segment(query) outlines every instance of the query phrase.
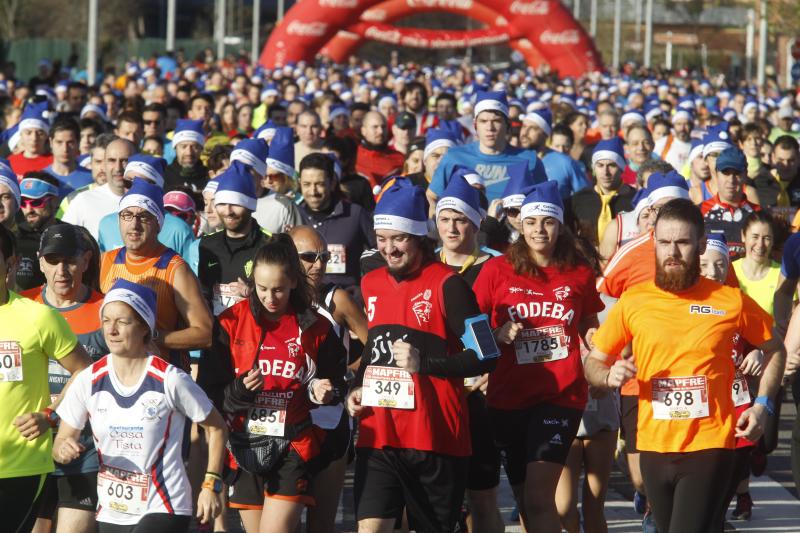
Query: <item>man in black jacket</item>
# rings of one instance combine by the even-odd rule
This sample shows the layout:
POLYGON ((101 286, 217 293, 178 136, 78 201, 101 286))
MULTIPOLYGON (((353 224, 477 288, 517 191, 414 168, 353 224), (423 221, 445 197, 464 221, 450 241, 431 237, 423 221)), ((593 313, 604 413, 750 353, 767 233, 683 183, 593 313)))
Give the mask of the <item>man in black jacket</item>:
POLYGON ((50 226, 60 222, 55 216, 59 203, 59 182, 57 178, 43 171, 28 172, 20 184, 21 199, 18 217, 17 247, 19 263, 16 275, 16 290, 25 290, 43 285, 45 279, 39 267, 38 252, 42 233, 50 226))

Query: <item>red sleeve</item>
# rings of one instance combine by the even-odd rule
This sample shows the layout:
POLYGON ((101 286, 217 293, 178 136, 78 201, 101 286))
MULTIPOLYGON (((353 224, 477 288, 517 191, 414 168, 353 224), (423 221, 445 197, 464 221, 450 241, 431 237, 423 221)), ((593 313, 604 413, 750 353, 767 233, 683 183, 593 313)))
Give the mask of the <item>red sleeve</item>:
POLYGON ((583 270, 585 271, 586 279, 584 286, 583 313, 584 316, 598 313, 604 309, 605 305, 601 299, 597 290, 593 272, 587 267, 583 270))

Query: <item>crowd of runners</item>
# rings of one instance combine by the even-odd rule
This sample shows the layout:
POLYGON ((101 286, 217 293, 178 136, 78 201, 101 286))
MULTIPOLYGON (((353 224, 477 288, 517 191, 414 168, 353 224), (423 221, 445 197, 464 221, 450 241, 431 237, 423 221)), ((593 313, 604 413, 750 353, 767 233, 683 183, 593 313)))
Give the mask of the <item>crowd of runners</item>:
MULTIPOLYGON (((358 532, 497 533, 506 529, 497 502, 502 469, 511 487, 524 532, 605 532, 604 502, 615 457, 630 479, 645 533, 723 532, 725 520, 749 520, 754 509, 748 486, 777 444, 777 418, 800 364, 800 313, 793 312, 800 274, 800 94, 689 72, 663 73, 634 70, 571 79, 532 69, 402 64, 294 64, 271 70, 203 54, 193 59, 165 56, 105 69, 94 85, 59 64, 43 60, 31 80, 16 79, 11 64, 0 71, 0 505, 4 532, 225 532, 236 513, 246 533, 336 532, 346 472, 351 470, 358 532)), ((800 484, 800 422, 795 423, 791 452, 795 482, 800 484)))

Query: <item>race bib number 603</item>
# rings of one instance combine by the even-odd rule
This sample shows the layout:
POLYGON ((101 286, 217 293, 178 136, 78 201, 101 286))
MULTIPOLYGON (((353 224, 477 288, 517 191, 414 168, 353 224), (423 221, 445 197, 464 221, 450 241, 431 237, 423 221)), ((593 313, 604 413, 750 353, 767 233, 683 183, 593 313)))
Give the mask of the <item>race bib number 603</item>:
POLYGON ((410 410, 415 408, 414 383, 411 375, 407 372, 398 368, 369 365, 365 372, 362 391, 362 405, 366 406, 381 407, 410 410))
POLYGON ((99 506, 124 514, 135 515, 143 515, 147 509, 149 486, 149 476, 146 474, 133 472, 103 465, 98 473, 97 482, 97 490, 99 506))
POLYGON ((688 376, 690 377, 658 378, 652 378, 652 406, 654 419, 663 420, 680 420, 702 418, 709 415, 708 389, 706 376, 688 376))

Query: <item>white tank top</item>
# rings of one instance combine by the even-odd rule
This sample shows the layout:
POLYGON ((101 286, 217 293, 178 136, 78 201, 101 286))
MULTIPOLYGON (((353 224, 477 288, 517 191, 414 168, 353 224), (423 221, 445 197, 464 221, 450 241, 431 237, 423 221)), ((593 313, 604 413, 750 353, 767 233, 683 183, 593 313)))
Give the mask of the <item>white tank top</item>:
POLYGON ((635 212, 631 211, 632 212, 621 212, 616 217, 618 226, 617 249, 639 236, 640 234, 637 217, 635 212))

